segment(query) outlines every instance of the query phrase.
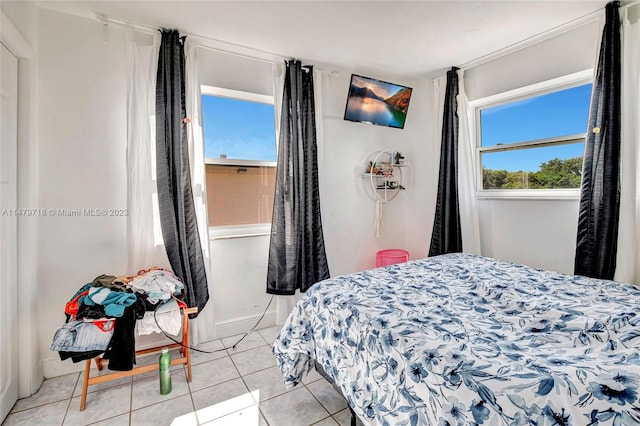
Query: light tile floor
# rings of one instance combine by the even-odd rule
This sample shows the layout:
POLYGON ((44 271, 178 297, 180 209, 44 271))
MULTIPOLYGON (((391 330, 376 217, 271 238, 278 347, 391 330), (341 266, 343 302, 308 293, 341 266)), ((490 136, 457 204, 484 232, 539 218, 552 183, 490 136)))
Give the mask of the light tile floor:
MULTIPOLYGON (((79 412, 82 374, 76 373, 46 380, 35 395, 18 401, 2 426, 25 425, 47 426, 52 425, 89 425, 112 426, 165 425, 182 426, 203 425, 264 426, 350 425, 350 413, 343 397, 315 371, 306 377, 302 384, 286 391, 271 351, 271 345, 279 331, 279 327, 272 327, 250 333, 236 348, 208 354, 192 351, 192 382, 187 384, 185 367, 177 366, 172 368, 172 392, 167 396, 160 395, 157 372, 149 373, 89 387, 86 410, 79 412)), ((231 346, 238 340, 239 336, 206 343, 199 348, 205 350, 215 350, 231 346)), ((157 361, 157 354, 138 358, 138 365, 157 361)))

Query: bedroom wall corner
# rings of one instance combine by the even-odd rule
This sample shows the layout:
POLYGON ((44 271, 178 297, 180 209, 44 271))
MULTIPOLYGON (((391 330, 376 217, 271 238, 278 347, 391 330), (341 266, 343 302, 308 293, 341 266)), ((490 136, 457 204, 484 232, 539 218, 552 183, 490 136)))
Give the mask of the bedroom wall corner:
MULTIPOLYGON (((433 212, 428 210, 435 198, 436 183, 429 184, 437 170, 433 163, 432 144, 422 136, 428 133, 432 96, 430 83, 384 75, 323 67, 332 70, 322 72, 321 84, 315 88, 322 96, 323 138, 318 145, 318 158, 324 239, 330 271, 334 276, 370 268, 375 265, 375 254, 379 249, 394 247, 406 248, 414 258, 426 256, 433 212), (414 88, 405 129, 401 130, 345 121, 343 117, 351 71, 377 78, 410 86, 414 88), (392 148, 404 152, 411 163, 411 172, 406 183, 408 189, 396 200, 384 207, 384 224, 381 229, 380 238, 376 238, 373 222, 374 204, 364 193, 362 174, 365 160, 370 153, 384 148, 392 148)), ((210 243, 216 317, 217 337, 226 337, 246 331, 259 318, 269 301, 269 296, 265 292, 269 237, 260 235, 243 238, 217 238, 212 236, 210 243)), ((264 81, 260 70, 266 63, 237 57, 204 48, 201 52, 201 74, 204 84, 271 95, 271 81, 264 81)), ((275 323, 274 302, 260 325, 267 326, 275 323)))
POLYGON ((321 203, 325 242, 331 275, 335 276, 375 267, 375 252, 387 248, 406 248, 411 254, 412 259, 425 257, 427 253, 436 187, 438 159, 433 156, 434 143, 430 139, 432 98, 431 85, 422 80, 375 74, 351 70, 342 70, 322 77, 324 139, 319 160, 321 203), (404 130, 347 121, 343 119, 351 72, 408 86, 413 88, 412 96, 404 130), (388 148, 401 151, 411 164, 405 179, 407 189, 391 202, 383 205, 383 223, 380 229, 380 238, 375 238, 374 213, 375 203, 366 195, 362 176, 367 158, 371 153, 388 148), (434 169, 436 182, 433 183, 434 169))
MULTIPOLYGON (((479 217, 482 255, 565 273, 572 274, 578 215, 578 196, 576 192, 576 198, 564 199, 548 196, 544 199, 534 197, 528 198, 479 198, 479 217)), ((465 83, 469 99, 474 100, 592 68, 597 58, 598 24, 595 20, 536 44, 465 71, 465 83)))
MULTIPOLYGON (((19 53, 18 72, 18 94, 19 98, 17 132, 18 141, 17 164, 17 206, 23 208, 32 208, 37 206, 38 199, 37 172, 37 62, 38 40, 38 14, 35 2, 2 1, 0 5, 2 12, 20 34, 25 44, 19 53)), ((17 321, 20 332, 18 337, 21 354, 18 364, 18 396, 22 398, 34 394, 40 386, 44 377, 38 349, 38 329, 39 317, 37 308, 38 298, 38 280, 36 267, 37 263, 37 220, 32 217, 18 217, 18 298, 20 305, 17 321)))
MULTIPOLYGON (((39 136, 38 207, 56 212, 38 219, 39 233, 37 243, 39 290, 37 309, 41 318, 48 319, 39 323, 38 355, 46 378, 81 370, 81 365, 61 360, 49 348, 53 334, 64 320, 64 304, 79 287, 102 273, 127 273, 127 236, 126 217, 97 217, 85 215, 84 209, 126 208, 126 105, 127 73, 125 49, 125 28, 110 24, 108 44, 104 42, 101 24, 93 20, 44 9, 38 11, 40 49, 37 78, 40 87, 37 126, 39 136)), ((336 75, 323 75, 324 140, 319 150, 320 186, 324 232, 329 264, 333 276, 370 268, 375 265, 375 254, 379 249, 398 247, 409 250, 413 259, 427 256, 437 181, 439 141, 430 141, 433 100, 431 81, 361 72, 373 77, 410 86, 414 88, 405 129, 401 130, 344 121, 343 116, 351 70, 340 70, 336 75), (412 164, 406 192, 385 207, 380 238, 376 238, 373 223, 374 203, 365 196, 361 174, 368 154, 387 147, 402 151, 412 164)), ((227 337, 247 330, 261 314, 269 299, 265 292, 268 236, 211 241, 212 269, 217 286, 212 298, 216 306, 217 337, 227 337), (232 257, 241 261, 232 271, 226 265, 232 257)), ((270 310, 261 326, 269 326, 275 319, 270 310)))
POLYGON ((86 209, 123 209, 127 207, 126 166, 126 62, 124 29, 115 25, 110 26, 108 44, 104 40, 100 22, 39 8, 38 107, 38 182, 39 192, 38 207, 47 211, 47 215, 38 218, 38 268, 39 356, 43 363, 45 378, 80 370, 81 364, 61 363, 57 354, 49 350, 54 331, 64 323, 64 305, 80 287, 102 273, 118 274, 127 272, 127 229, 125 216, 93 215, 86 209))

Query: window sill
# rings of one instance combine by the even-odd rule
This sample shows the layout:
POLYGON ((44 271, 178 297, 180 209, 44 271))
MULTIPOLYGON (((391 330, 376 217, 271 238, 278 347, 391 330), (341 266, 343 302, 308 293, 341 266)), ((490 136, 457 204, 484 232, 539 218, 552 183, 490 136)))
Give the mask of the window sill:
POLYGON ((205 158, 205 164, 208 165, 236 166, 253 167, 270 167, 274 168, 277 166, 277 162, 273 161, 249 160, 236 159, 218 158, 205 158))
POLYGON ((209 241, 228 239, 269 236, 271 233, 271 226, 270 222, 265 224, 253 224, 243 225, 221 226, 209 226, 209 241))
POLYGON ((479 200, 488 199, 522 200, 531 200, 535 201, 542 200, 580 200, 580 189, 539 189, 537 190, 487 190, 477 191, 477 197, 479 200))

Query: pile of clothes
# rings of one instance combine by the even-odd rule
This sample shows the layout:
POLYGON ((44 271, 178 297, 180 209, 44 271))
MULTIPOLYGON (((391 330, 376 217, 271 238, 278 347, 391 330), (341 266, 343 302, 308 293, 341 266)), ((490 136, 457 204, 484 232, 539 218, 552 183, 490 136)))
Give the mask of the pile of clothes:
POLYGON ((109 360, 108 366, 109 370, 124 371, 132 370, 135 363, 135 334, 142 335, 161 331, 175 335, 179 333, 181 326, 181 316, 177 300, 183 295, 184 285, 172 272, 161 268, 155 267, 139 271, 136 275, 117 276, 101 275, 79 289, 65 305, 66 322, 55 334, 50 349, 58 352, 62 360, 71 358, 74 363, 100 356, 109 360))

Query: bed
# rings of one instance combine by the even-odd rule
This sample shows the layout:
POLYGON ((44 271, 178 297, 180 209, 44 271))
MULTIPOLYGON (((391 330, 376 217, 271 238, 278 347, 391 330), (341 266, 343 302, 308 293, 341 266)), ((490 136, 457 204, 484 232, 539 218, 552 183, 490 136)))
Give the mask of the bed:
POLYGON ((502 425, 640 425, 640 319, 635 311, 640 304, 640 289, 628 284, 571 276, 473 255, 449 254, 370 270, 325 280, 312 286, 296 305, 275 342, 273 351, 287 387, 296 386, 317 362, 340 390, 363 423, 374 425, 460 425, 469 424, 502 425))

